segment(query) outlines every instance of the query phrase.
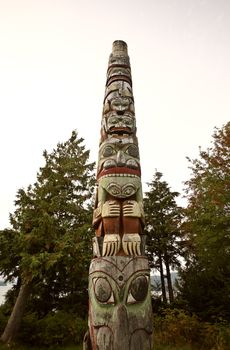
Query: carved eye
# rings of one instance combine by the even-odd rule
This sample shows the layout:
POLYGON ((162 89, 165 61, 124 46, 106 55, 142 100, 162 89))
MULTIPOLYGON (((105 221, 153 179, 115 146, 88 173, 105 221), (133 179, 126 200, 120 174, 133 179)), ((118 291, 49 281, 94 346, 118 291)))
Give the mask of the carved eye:
POLYGON ((102 154, 103 154, 104 157, 108 157, 114 154, 114 149, 110 146, 106 146, 103 150, 102 154))
POLYGON ((128 147, 126 151, 126 153, 127 153, 131 156, 137 158, 139 157, 138 147, 134 145, 132 145, 128 147))
POLYGON ((116 117, 111 117, 108 119, 108 123, 111 124, 116 124, 118 121, 116 117))
POLYGON ((123 118, 123 121, 125 125, 130 126, 128 125, 132 126, 133 124, 133 120, 130 118, 123 118))
POLYGON ((111 101, 113 105, 118 106, 121 104, 121 100, 119 99, 115 99, 111 101))
POLYGON ((132 303, 144 301, 147 295, 148 291, 148 281, 147 277, 142 275, 143 276, 138 276, 132 283, 130 287, 129 294, 127 301, 127 303, 132 303))
POLYGON ((106 278, 103 278, 101 277, 95 280, 94 289, 95 295, 98 301, 102 303, 113 303, 114 301, 114 299, 111 286, 109 283, 106 278))

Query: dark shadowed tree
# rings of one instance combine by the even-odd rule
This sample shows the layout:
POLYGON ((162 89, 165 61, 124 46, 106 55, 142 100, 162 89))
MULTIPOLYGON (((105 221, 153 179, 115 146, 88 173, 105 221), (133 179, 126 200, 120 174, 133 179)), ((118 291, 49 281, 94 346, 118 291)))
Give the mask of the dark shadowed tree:
POLYGON ((167 182, 162 180, 162 173, 156 171, 151 182, 148 184, 149 190, 145 193, 144 204, 146 220, 147 246, 147 254, 151 267, 156 269, 160 272, 163 302, 167 303, 166 288, 167 287, 170 302, 173 302, 174 298, 171 277, 171 268, 174 268, 180 264, 178 259, 181 254, 180 244, 181 238, 181 230, 182 210, 176 203, 176 199, 180 193, 171 191, 167 182), (165 277, 167 281, 167 285, 165 282, 165 277))
POLYGON ((44 314, 58 308, 65 308, 67 304, 74 306, 86 303, 87 295, 86 291, 88 268, 91 251, 91 201, 94 184, 93 168, 94 164, 89 162, 89 152, 83 144, 83 139, 79 138, 74 130, 69 140, 63 143, 58 143, 57 147, 50 153, 44 150, 45 165, 39 169, 36 183, 24 190, 20 189, 17 194, 15 211, 10 217, 12 229, 0 231, 0 241, 4 243, 0 258, 0 270, 6 279, 18 278, 19 292, 7 325, 1 339, 5 342, 10 343, 17 333, 25 308, 29 305, 44 314), (7 249, 9 249, 9 254, 7 257, 7 249))

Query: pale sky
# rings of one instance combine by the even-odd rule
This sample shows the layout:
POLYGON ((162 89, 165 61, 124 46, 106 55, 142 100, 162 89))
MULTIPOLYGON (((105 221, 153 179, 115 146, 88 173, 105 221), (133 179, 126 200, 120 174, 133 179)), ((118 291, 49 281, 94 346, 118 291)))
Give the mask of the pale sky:
POLYGON ((205 150, 209 146, 215 126, 220 127, 230 120, 230 0, 56 0, 0 0, 0 110, 1 122, 0 135, 1 169, 0 194, 0 229, 9 226, 9 212, 13 212, 16 192, 21 187, 25 188, 36 181, 36 174, 43 161, 42 153, 44 149, 51 151, 59 141, 66 141, 74 128, 85 141, 86 148, 91 150, 91 160, 97 161, 100 126, 106 74, 108 59, 114 40, 123 40, 127 43, 131 62, 142 171, 143 185, 150 180, 156 169, 164 173, 164 178, 174 190, 182 192, 184 181, 189 178, 187 156, 194 158, 198 156, 198 147, 202 146, 205 150))

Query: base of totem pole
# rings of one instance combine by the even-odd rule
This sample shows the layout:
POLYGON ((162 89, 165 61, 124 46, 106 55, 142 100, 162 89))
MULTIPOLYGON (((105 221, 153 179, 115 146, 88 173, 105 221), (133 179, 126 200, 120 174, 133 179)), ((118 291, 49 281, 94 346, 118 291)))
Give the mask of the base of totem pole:
POLYGON ((84 340, 84 350, 152 350, 152 334, 153 330, 152 311, 150 288, 150 272, 147 258, 143 256, 111 256, 109 257, 100 257, 94 258, 91 262, 89 273, 89 331, 84 340))

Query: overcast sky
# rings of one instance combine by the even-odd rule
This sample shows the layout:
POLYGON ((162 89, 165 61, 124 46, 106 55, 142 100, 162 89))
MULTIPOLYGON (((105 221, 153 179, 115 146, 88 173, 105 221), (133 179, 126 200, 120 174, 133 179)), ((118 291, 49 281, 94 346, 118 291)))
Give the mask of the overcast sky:
POLYGON ((14 209, 13 204, 17 190, 21 187, 25 188, 36 180, 36 173, 43 162, 42 153, 44 149, 51 151, 59 141, 66 141, 70 136, 73 129, 77 129, 79 136, 83 137, 87 148, 91 150, 91 160, 97 160, 101 116, 108 59, 114 40, 123 40, 127 43, 131 62, 139 142, 141 159, 143 184, 150 180, 156 168, 163 173, 172 190, 182 191, 183 183, 189 176, 187 156, 194 158, 198 156, 198 147, 206 148, 210 146, 211 136, 215 126, 220 127, 230 120, 230 0, 82 0, 0 0, 0 114, 1 118, 0 139, 1 165, 0 198, 0 229, 9 226, 8 216, 14 209))

